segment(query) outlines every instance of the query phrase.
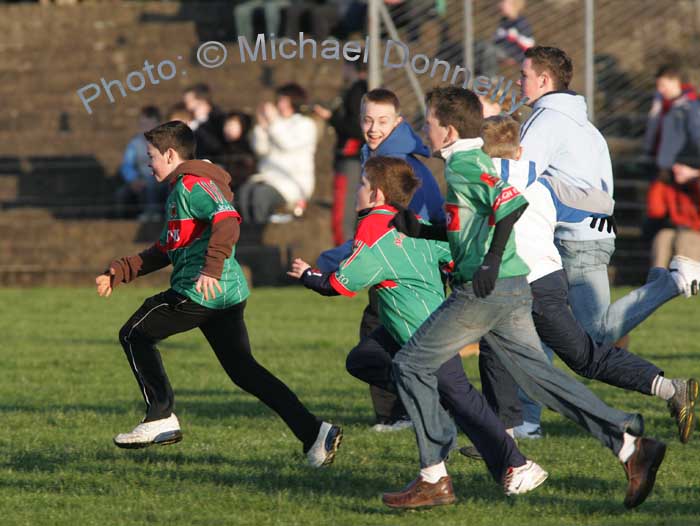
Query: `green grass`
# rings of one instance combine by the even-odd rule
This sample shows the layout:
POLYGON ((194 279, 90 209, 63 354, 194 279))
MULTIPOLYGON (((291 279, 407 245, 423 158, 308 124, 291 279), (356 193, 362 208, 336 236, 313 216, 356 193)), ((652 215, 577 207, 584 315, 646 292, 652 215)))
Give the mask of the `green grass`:
MULTIPOLYGON (((660 400, 590 382, 591 388, 608 402, 628 411, 642 411, 649 435, 665 440, 670 445, 653 494, 642 507, 629 513, 622 505, 626 483, 622 467, 609 452, 556 414, 545 412, 546 439, 521 443, 522 451, 551 472, 548 481, 531 495, 507 499, 482 465, 454 455, 448 463, 459 501, 457 505, 416 512, 395 512, 382 506, 381 492, 400 488, 417 475, 417 452, 411 431, 382 435, 370 432, 371 412, 367 387, 344 372, 344 357, 356 340, 364 297, 326 299, 300 289, 255 289, 246 316, 255 354, 259 361, 281 377, 315 413, 345 426, 345 440, 334 465, 318 472, 306 466, 296 439, 273 413, 229 382, 200 333, 195 331, 166 340, 160 347, 177 397, 177 411, 186 438, 177 445, 130 451, 112 446, 112 435, 131 428, 142 418, 142 400, 116 338, 120 326, 152 290, 123 287, 107 300, 98 298, 91 289, 0 290, 0 365, 0 522, 4 525, 268 524, 349 525, 537 525, 602 524, 653 525, 700 524, 700 434, 684 447, 677 440, 673 423, 660 400)), ((697 338, 700 306, 697 299, 672 301, 632 334, 632 350, 664 367, 668 376, 700 376, 700 345, 697 338)), ((478 386, 476 359, 466 359, 465 369, 478 386)))

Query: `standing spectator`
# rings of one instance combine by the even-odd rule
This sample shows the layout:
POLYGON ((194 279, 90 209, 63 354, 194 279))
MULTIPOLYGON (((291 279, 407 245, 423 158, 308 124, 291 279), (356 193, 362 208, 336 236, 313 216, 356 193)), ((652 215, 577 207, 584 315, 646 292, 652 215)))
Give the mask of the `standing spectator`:
POLYGON ((166 122, 171 121, 180 121, 185 123, 189 125, 193 119, 193 115, 187 108, 184 102, 178 102, 170 107, 168 111, 167 116, 166 122))
POLYGON ((314 171, 314 160, 317 138, 317 127, 312 119, 299 113, 301 106, 306 103, 306 92, 299 84, 291 83, 282 86, 276 90, 276 103, 265 102, 259 106, 257 113, 257 123, 253 130, 253 149, 258 157, 259 172, 251 177, 240 189, 238 195, 239 204, 238 209, 246 220, 259 224, 266 223, 277 207, 285 205, 299 215, 303 210, 314 189, 315 184, 314 171))
POLYGON ((120 170, 121 176, 125 184, 118 189, 115 196, 118 218, 132 217, 139 212, 131 213, 136 210, 140 211, 139 220, 143 222, 160 219, 160 212, 165 201, 167 190, 159 185, 152 176, 147 150, 147 142, 143 134, 160 124, 160 112, 156 106, 146 106, 141 109, 139 120, 139 132, 131 139, 126 148, 120 170))
POLYGON ((653 238, 651 258, 651 267, 666 266, 673 255, 682 255, 696 259, 700 259, 700 189, 695 168, 688 165, 700 161, 700 105, 692 85, 683 82, 680 69, 673 65, 664 65, 657 71, 656 82, 657 91, 649 115, 645 137, 645 150, 656 159, 657 176, 650 186, 647 197, 647 216, 646 235, 653 238))
POLYGON ((526 18, 522 15, 526 4, 525 0, 500 0, 499 7, 502 17, 496 30, 490 42, 477 42, 476 48, 477 60, 477 70, 481 74, 493 77, 499 72, 499 66, 504 64, 512 66, 521 64, 525 57, 524 52, 535 44, 532 30, 526 18))
POLYGON ((225 117, 222 111, 214 105, 209 86, 204 83, 198 83, 186 89, 183 96, 183 101, 188 111, 192 113, 194 119, 187 124, 194 131, 197 144, 196 158, 214 160, 222 154, 224 146, 223 126, 225 117))
POLYGON ((366 65, 359 61, 354 62, 345 62, 343 66, 343 83, 350 86, 342 96, 342 106, 332 112, 318 105, 314 107, 315 114, 331 123, 336 133, 335 170, 333 188, 332 230, 335 244, 340 245, 346 240, 352 237, 355 227, 355 190, 360 183, 361 175, 360 150, 363 142, 363 133, 360 123, 360 116, 362 97, 368 90, 366 65))
POLYGON ((256 170, 256 159, 249 140, 249 135, 252 125, 250 115, 239 111, 232 111, 227 114, 224 126, 224 150, 221 163, 231 176, 231 188, 234 193, 239 189, 256 170))

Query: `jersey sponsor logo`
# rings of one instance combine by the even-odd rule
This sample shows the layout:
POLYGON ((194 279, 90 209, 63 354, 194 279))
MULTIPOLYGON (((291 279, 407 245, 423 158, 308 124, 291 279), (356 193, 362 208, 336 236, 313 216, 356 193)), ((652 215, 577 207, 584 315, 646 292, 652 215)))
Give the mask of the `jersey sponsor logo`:
POLYGON ((186 247, 201 237, 202 234, 208 225, 207 223, 194 219, 184 219, 182 220, 172 220, 168 221, 167 233, 166 236, 165 249, 169 251, 186 247))
POLYGON ((455 232, 460 230, 459 209, 458 205, 450 204, 445 204, 447 231, 455 232))
POLYGON ((515 187, 508 187, 501 192, 495 201, 493 207, 494 212, 497 211, 500 206, 513 199, 521 195, 515 187))
POLYGON ((482 173, 480 176, 480 180, 486 184, 491 187, 496 187, 501 180, 496 176, 491 175, 487 173, 482 173))

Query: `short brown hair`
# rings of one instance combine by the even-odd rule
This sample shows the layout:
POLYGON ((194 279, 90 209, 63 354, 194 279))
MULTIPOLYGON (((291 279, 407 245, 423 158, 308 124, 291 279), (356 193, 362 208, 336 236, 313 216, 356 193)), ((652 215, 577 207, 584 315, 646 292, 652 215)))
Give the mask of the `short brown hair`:
POLYGON ((193 132, 186 124, 181 121, 169 121, 154 128, 144 133, 146 140, 151 144, 163 155, 170 148, 176 151, 182 160, 195 159, 196 140, 193 132))
POLYGON ((288 83, 278 87, 275 93, 277 97, 285 96, 289 98, 292 106, 295 112, 300 112, 302 107, 307 103, 307 92, 298 83, 288 83))
POLYGON ((524 54, 526 58, 530 58, 534 69, 538 75, 545 71, 551 76, 556 90, 563 90, 568 89, 573 75, 573 66, 570 57, 561 49, 554 47, 537 45, 526 50, 524 54))
POLYGON ((189 93, 193 93, 196 99, 206 101, 208 104, 213 105, 212 96, 210 88, 208 84, 204 83, 197 83, 186 88, 183 93, 185 94, 189 93))
POLYGON ((482 148, 485 153, 491 157, 496 157, 508 159, 515 159, 517 155, 520 144, 519 136, 520 126, 516 120, 509 116, 493 116, 484 120, 482 127, 482 136, 484 143, 482 148))
POLYGON ((440 124, 445 127, 452 125, 457 131, 460 138, 470 138, 479 137, 483 120, 483 112, 482 105, 477 95, 471 90, 451 86, 447 87, 436 88, 427 94, 425 102, 440 124))
POLYGON ((369 182, 372 190, 380 189, 383 193, 387 204, 395 203, 405 207, 409 204, 415 192, 421 183, 411 167, 406 161, 398 158, 381 156, 368 159, 364 166, 364 175, 369 182))
POLYGON ((400 107, 399 99, 393 91, 383 88, 377 88, 365 93, 361 100, 361 104, 364 105, 368 102, 375 102, 373 103, 392 105, 395 109, 396 113, 399 113, 400 107))
POLYGON ((664 78, 683 80, 682 72, 680 67, 676 64, 664 64, 659 67, 655 75, 655 79, 664 78))

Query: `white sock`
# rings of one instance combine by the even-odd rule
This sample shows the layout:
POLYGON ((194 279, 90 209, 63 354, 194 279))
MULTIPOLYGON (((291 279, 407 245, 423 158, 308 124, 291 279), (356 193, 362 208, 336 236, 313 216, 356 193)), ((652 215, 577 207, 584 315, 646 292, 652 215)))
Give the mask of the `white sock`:
POLYGON ((635 450, 635 442, 637 438, 627 433, 624 433, 623 438, 623 445, 621 449, 618 454, 620 461, 624 463, 631 457, 635 450))
POLYGON ((445 468, 445 462, 441 462, 435 465, 420 469, 420 475, 423 480, 431 484, 435 484, 443 477, 447 476, 446 466, 445 468))
POLYGON ((514 429, 512 428, 508 428, 507 430, 506 428, 506 432, 511 438, 515 438, 514 431, 514 429))
POLYGON ((674 396, 675 392, 675 388, 671 380, 667 379, 661 375, 657 375, 652 382, 651 390, 653 395, 663 399, 664 400, 670 400, 674 396))

